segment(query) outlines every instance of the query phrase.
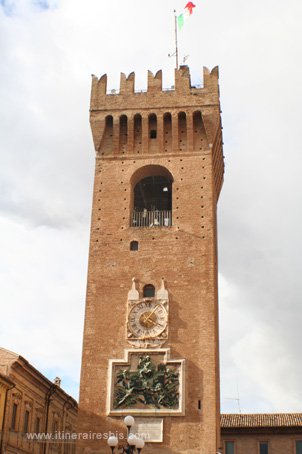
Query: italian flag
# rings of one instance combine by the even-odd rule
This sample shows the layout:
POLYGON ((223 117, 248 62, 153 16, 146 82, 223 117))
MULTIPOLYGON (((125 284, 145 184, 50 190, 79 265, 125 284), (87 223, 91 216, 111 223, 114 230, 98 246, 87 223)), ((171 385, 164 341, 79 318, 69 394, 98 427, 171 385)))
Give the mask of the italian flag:
POLYGON ((192 15, 193 11, 193 7, 194 9, 196 5, 195 6, 192 2, 188 2, 185 7, 184 10, 184 12, 177 17, 178 26, 181 31, 185 21, 188 17, 192 15))

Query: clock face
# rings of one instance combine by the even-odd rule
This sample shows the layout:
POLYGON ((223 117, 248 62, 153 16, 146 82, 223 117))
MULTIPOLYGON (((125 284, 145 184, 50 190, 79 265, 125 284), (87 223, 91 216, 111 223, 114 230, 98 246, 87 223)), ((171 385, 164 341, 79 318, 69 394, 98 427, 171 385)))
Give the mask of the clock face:
POLYGON ((161 334, 165 329, 167 325, 167 312, 163 304, 155 300, 150 299, 141 301, 134 305, 131 309, 128 316, 128 325, 131 332, 136 338, 144 339, 155 338, 161 334))

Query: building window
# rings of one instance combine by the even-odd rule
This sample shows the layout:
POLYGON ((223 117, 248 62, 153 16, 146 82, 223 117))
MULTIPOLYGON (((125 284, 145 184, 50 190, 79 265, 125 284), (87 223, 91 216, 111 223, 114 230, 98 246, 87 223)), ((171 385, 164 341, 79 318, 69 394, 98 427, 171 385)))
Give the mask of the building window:
POLYGON ((259 454, 268 454, 268 442, 260 442, 259 447, 259 454))
POLYGON ((232 441, 226 441, 225 444, 225 454, 235 454, 234 446, 234 442, 232 441))
POLYGON ((150 130, 150 139, 155 139, 157 136, 157 131, 153 129, 154 130, 150 130))
POLYGON ((18 406, 15 402, 13 405, 12 412, 11 426, 11 430, 16 430, 16 426, 17 414, 18 406))
POLYGON ((149 298, 153 298, 155 295, 155 288, 152 284, 148 284, 144 286, 143 293, 143 297, 149 298))
POLYGON ((296 443, 296 449, 295 454, 302 454, 302 440, 297 440, 296 443))
POLYGON ((172 209, 172 181, 167 178, 163 176, 153 176, 144 178, 137 183, 134 189, 134 205, 137 210, 142 211, 145 209, 148 211, 153 211, 157 210, 159 211, 172 209))
POLYGON ((70 440, 68 439, 69 440, 65 440, 64 449, 64 454, 70 454, 70 440))
POLYGON ((36 417, 35 424, 35 433, 39 433, 40 431, 40 424, 41 420, 40 417, 36 417))
POLYGON ((57 432, 58 430, 58 421, 55 419, 53 419, 52 426, 52 432, 53 434, 57 432))
POLYGON ((139 247, 139 245, 138 241, 131 241, 130 244, 130 250, 133 251, 138 251, 139 247))
POLYGON ((27 433, 28 432, 29 418, 30 414, 29 411, 25 411, 24 418, 23 429, 23 433, 27 433))

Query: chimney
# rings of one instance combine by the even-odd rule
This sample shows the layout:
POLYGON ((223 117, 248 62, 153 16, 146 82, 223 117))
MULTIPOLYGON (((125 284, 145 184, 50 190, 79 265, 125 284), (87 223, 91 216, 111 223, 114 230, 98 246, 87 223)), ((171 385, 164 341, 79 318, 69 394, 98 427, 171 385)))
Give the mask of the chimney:
POLYGON ((61 385, 61 379, 58 377, 56 377, 53 381, 55 385, 57 385, 59 388, 61 385))

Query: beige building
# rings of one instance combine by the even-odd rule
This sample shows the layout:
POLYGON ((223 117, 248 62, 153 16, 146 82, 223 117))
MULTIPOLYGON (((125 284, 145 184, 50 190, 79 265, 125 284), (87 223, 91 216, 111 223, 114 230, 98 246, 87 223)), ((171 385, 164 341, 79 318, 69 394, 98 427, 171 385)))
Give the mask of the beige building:
POLYGON ((295 414, 293 413, 283 413, 279 414, 223 414, 221 417, 221 429, 223 453, 226 454, 302 454, 302 413, 295 414))
POLYGON ((5 415, 7 407, 7 398, 9 390, 13 388, 14 384, 7 376, 0 373, 0 454, 2 453, 3 437, 4 423, 5 419, 5 415))
POLYGON ((0 369, 1 375, 0 380, 6 380, 8 385, 3 413, 3 421, 1 433, 1 447, 0 454, 20 454, 24 453, 43 454, 72 454, 75 450, 75 444, 70 434, 76 432, 77 422, 77 402, 70 396, 64 392, 60 386, 60 379, 56 379, 54 383, 51 382, 21 356, 0 347, 0 369))

